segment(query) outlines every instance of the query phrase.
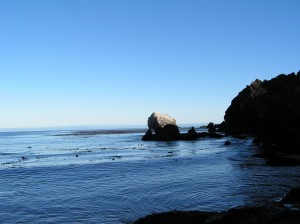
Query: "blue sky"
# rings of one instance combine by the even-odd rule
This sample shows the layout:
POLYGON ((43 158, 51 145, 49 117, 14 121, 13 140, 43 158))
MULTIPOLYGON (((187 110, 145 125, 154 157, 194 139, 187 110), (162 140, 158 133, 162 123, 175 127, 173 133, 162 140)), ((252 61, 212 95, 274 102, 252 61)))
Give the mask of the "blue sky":
POLYGON ((150 0, 146 1, 126 0, 0 0, 0 101, 1 105, 0 120, 0 128, 45 127, 79 125, 130 125, 145 124, 149 115, 154 111, 170 114, 180 123, 222 122, 225 111, 233 98, 247 85, 257 78, 262 79, 269 79, 281 73, 297 72, 300 68, 299 60, 300 44, 300 0, 223 0, 150 0))

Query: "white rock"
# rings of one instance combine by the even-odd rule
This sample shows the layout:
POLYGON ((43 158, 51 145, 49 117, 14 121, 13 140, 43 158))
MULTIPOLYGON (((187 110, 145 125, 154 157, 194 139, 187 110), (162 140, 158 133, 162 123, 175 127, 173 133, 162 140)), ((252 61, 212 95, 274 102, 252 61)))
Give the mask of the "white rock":
POLYGON ((168 115, 167 114, 163 114, 158 112, 153 112, 149 118, 148 119, 148 125, 149 129, 158 129, 163 128, 166 124, 176 125, 176 120, 168 115))

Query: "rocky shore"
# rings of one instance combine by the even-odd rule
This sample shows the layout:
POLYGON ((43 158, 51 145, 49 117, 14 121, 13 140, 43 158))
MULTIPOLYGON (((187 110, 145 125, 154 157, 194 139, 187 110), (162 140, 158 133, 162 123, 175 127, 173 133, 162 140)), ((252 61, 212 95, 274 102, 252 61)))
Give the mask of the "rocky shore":
POLYGON ((211 212, 189 211, 175 211, 157 214, 153 214, 145 217, 134 222, 134 224, 300 224, 300 212, 295 210, 290 209, 280 204, 272 203, 274 204, 266 204, 262 206, 256 207, 243 208, 231 209, 227 211, 223 212, 211 212))
POLYGON ((206 127, 208 131, 206 132, 197 133, 193 127, 186 133, 180 133, 175 119, 167 115, 155 112, 148 118, 148 130, 141 140, 147 141, 165 141, 194 140, 207 137, 214 138, 220 138, 228 136, 238 138, 245 138, 245 136, 250 136, 254 137, 254 142, 258 147, 258 152, 255 156, 267 159, 267 165, 276 166, 289 166, 300 165, 300 70, 297 74, 293 73, 286 75, 282 74, 270 80, 266 80, 262 81, 257 79, 243 89, 232 101, 225 113, 224 120, 221 124, 217 124, 209 123, 206 127))
MULTIPOLYGON (((300 165, 300 70, 297 74, 293 73, 286 75, 282 74, 270 80, 256 80, 242 90, 232 101, 225 113, 224 120, 221 124, 216 125, 211 123, 206 126, 208 132, 197 133, 193 127, 187 133, 181 134, 176 124, 176 120, 167 115, 157 113, 153 113, 148 120, 148 125, 149 129, 143 137, 143 141, 164 141, 193 140, 206 137, 222 138, 220 137, 230 136, 238 138, 245 138, 245 136, 252 136, 258 148, 258 153, 252 156, 266 158, 266 164, 272 166, 291 166, 300 165)), ((279 202, 270 203, 255 207, 247 207, 232 209, 222 212, 180 211, 174 211, 163 213, 149 215, 134 222, 134 224, 203 224, 245 224, 296 224, 300 223, 300 188, 293 189, 279 202)), ((231 143, 226 141, 225 145, 231 143)))
POLYGON ((137 220, 132 224, 296 224, 300 223, 300 188, 293 189, 279 202, 268 203, 260 206, 254 207, 243 207, 231 209, 227 211, 221 212, 213 212, 191 211, 174 211, 162 213, 155 213, 137 220))

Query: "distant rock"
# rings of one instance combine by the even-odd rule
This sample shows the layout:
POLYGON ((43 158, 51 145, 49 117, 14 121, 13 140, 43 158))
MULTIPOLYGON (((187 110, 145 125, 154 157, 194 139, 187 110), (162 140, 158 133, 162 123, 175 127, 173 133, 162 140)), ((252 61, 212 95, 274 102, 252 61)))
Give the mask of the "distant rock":
POLYGON ((223 122, 219 124, 215 124, 212 122, 211 122, 206 126, 204 127, 208 129, 208 132, 224 132, 224 125, 225 123, 223 122))
POLYGON ((188 130, 188 134, 197 134, 197 133, 194 127, 193 126, 188 130))
MULTIPOLYGON (((226 134, 249 134, 255 136, 257 144, 264 144, 266 143, 274 145, 274 150, 283 152, 289 154, 300 154, 299 140, 300 138, 300 71, 296 74, 294 73, 287 75, 282 74, 268 81, 264 81, 256 80, 240 92, 232 101, 224 116, 225 121, 224 128, 226 134)), ((288 160, 284 159, 286 163, 288 160)))
POLYGON ((168 115, 167 114, 163 114, 158 112, 153 112, 149 118, 148 119, 148 127, 156 132, 160 132, 166 125, 175 125, 176 127, 176 120, 168 115))
POLYGON ((207 126, 208 130, 208 132, 216 132, 216 128, 214 123, 210 122, 207 126))
POLYGON ((181 134, 181 140, 195 140, 199 138, 198 134, 193 126, 187 131, 189 132, 185 134, 181 134))

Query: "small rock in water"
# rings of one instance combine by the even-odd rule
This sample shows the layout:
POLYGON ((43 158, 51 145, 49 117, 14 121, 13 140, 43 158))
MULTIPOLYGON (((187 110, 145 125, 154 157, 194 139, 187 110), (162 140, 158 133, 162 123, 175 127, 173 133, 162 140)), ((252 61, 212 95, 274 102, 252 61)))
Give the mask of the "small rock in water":
POLYGON ((207 125, 208 131, 209 132, 216 132, 215 124, 211 122, 207 125))
POLYGON ((78 155, 75 156, 78 157, 78 155))
POLYGON ((193 126, 188 130, 188 134, 197 134, 197 133, 194 127, 193 126))
POLYGON ((224 145, 229 146, 227 145, 231 145, 231 142, 227 140, 228 141, 225 141, 224 145))

